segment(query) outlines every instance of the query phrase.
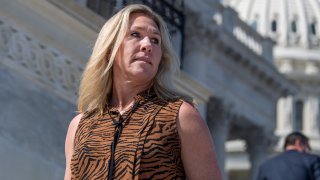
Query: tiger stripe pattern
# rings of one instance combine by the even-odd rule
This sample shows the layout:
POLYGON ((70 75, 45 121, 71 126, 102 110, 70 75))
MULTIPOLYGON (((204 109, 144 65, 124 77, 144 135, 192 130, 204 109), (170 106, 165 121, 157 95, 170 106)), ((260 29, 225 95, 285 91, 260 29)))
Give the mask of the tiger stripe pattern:
MULTIPOLYGON (((161 100, 154 94, 142 94, 136 95, 135 100, 139 103, 129 119, 125 121, 121 136, 116 146, 115 159, 114 179, 186 179, 184 170, 180 154, 180 141, 176 126, 176 121, 179 109, 183 101, 179 99, 168 101, 161 100)), ((119 112, 114 108, 111 107, 101 115, 94 111, 90 112, 85 112, 79 123, 74 140, 74 151, 71 162, 72 180, 95 179, 102 180, 107 179, 108 173, 108 162, 111 154, 110 145, 113 140, 115 129, 112 119, 118 121, 120 116, 119 112)), ((129 114, 126 112, 121 116, 124 118, 129 114)))

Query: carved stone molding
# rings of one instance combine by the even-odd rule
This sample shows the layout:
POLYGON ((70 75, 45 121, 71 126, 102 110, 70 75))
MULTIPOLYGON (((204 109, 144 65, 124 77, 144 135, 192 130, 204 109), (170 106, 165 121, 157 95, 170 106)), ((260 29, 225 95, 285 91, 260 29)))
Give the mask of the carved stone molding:
MULTIPOLYGON (((256 81, 260 82, 261 85, 272 88, 273 91, 265 92, 271 96, 275 95, 278 97, 279 95, 284 96, 296 93, 297 87, 286 79, 277 71, 275 67, 269 63, 265 62, 261 57, 254 55, 256 54, 250 53, 246 54, 241 51, 241 47, 237 47, 232 43, 228 42, 230 41, 217 40, 218 43, 215 44, 215 48, 222 52, 224 56, 228 59, 232 60, 235 66, 239 66, 244 70, 248 70, 245 72, 251 75, 249 76, 256 81)), ((267 91, 267 89, 262 90, 267 91)))
POLYGON ((79 79, 83 70, 82 66, 48 45, 40 42, 34 37, 32 37, 19 30, 19 28, 13 26, 0 19, 0 56, 3 64, 17 71, 35 82, 39 83, 50 91, 69 101, 70 102, 75 103, 79 79))

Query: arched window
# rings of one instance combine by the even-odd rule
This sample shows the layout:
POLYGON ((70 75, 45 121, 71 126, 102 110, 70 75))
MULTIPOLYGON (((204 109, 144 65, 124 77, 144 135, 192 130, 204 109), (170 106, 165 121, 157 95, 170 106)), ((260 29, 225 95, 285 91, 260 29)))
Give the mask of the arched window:
POLYGON ((304 104, 302 100, 298 100, 296 101, 295 102, 295 110, 294 125, 293 123, 294 130, 300 131, 301 129, 302 131, 303 125, 303 109, 304 104))

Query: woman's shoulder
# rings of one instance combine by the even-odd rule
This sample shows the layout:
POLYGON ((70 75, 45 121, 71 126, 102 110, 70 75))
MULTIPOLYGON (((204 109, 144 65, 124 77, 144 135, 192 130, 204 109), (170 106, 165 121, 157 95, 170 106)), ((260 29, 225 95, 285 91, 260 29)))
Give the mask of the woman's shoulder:
POLYGON ((80 113, 74 117, 71 121, 69 125, 69 128, 68 129, 72 131, 75 131, 78 126, 79 123, 83 116, 83 113, 80 113))
POLYGON ((205 121, 202 118, 199 112, 196 107, 192 104, 186 101, 182 101, 182 103, 179 112, 178 118, 178 122, 180 126, 180 128, 182 128, 187 131, 191 130, 194 131, 200 131, 204 128, 207 128, 205 121))
POLYGON ((179 115, 184 116, 199 116, 199 118, 201 118, 199 113, 197 109, 193 103, 183 100, 180 100, 181 104, 180 111, 179 110, 179 115))
POLYGON ((221 179, 216 160, 214 152, 215 152, 210 132, 205 122, 202 118, 200 114, 193 104, 183 101, 179 113, 179 117, 177 121, 177 128, 181 143, 181 156, 183 163, 184 168, 188 179, 196 179, 200 177, 203 179, 221 179))

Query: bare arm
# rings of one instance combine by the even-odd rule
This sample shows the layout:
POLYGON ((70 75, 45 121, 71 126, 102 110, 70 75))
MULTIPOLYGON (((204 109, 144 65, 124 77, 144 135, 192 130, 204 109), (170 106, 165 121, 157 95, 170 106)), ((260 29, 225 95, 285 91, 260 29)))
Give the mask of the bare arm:
POLYGON ((217 163, 213 142, 208 128, 206 124, 202 119, 198 111, 191 105, 185 102, 184 101, 179 111, 179 117, 177 123, 178 132, 181 139, 181 154, 182 160, 186 174, 188 180, 200 179, 203 180, 221 180, 221 175, 217 163))
POLYGON ((66 167, 64 180, 70 180, 71 178, 71 171, 70 166, 71 160, 73 153, 73 146, 75 134, 80 120, 82 116, 82 114, 80 114, 73 118, 69 125, 67 134, 65 142, 65 149, 66 167))

